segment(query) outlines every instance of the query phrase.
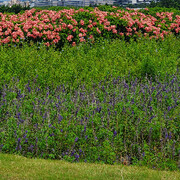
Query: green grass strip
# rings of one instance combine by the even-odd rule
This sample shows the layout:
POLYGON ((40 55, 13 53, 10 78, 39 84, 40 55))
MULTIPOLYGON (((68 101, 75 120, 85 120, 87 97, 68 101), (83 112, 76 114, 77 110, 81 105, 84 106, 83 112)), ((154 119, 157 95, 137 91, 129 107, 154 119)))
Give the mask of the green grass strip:
POLYGON ((140 180, 148 179, 159 180, 165 179, 173 180, 180 179, 180 173, 176 171, 173 172, 152 170, 145 167, 132 166, 114 165, 97 164, 81 163, 71 163, 63 161, 54 160, 32 159, 27 159, 27 158, 15 155, 0 154, 0 179, 11 179, 15 180, 22 179, 20 180, 27 179, 38 179, 36 180, 43 179, 74 179, 99 179, 97 180, 111 179, 140 180))

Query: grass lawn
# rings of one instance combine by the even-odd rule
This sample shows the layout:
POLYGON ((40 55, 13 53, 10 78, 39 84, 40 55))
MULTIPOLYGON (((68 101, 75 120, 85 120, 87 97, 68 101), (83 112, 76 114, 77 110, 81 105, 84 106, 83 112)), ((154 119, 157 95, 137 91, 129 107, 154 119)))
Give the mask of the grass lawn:
POLYGON ((16 155, 0 154, 0 179, 14 179, 12 180, 21 179, 61 179, 118 179, 125 179, 123 180, 132 179, 142 180, 145 179, 151 179, 155 180, 158 179, 160 180, 167 179, 171 180, 180 179, 180 172, 174 171, 173 172, 169 171, 161 171, 149 169, 145 167, 132 166, 114 165, 97 164, 81 163, 71 163, 63 161, 53 160, 34 159, 30 159, 16 155))

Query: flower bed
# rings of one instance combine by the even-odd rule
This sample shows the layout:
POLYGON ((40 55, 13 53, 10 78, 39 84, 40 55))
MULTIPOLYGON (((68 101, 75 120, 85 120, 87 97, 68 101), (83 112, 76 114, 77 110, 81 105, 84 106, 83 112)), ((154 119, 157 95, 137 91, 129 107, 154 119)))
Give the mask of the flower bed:
POLYGON ((126 9, 126 10, 119 9, 116 7, 112 7, 110 11, 102 11, 97 8, 90 10, 81 9, 77 10, 73 9, 66 9, 58 11, 46 10, 39 10, 33 9, 25 11, 23 14, 13 15, 9 15, 0 13, 0 44, 8 44, 13 43, 17 44, 24 41, 43 42, 46 46, 55 45, 58 47, 62 47, 66 43, 70 43, 74 47, 77 43, 84 42, 94 42, 99 39, 104 38, 108 39, 119 38, 125 38, 125 40, 129 40, 131 37, 136 38, 140 36, 144 36, 150 38, 164 39, 166 35, 174 33, 175 35, 179 34, 180 28, 180 15, 173 16, 174 12, 163 12, 159 13, 157 12, 155 16, 148 14, 149 9, 145 9, 146 13, 135 10, 126 9))
POLYGON ((51 91, 48 86, 45 90, 35 84, 36 83, 26 85, 23 91, 17 88, 19 82, 16 82, 12 85, 4 85, 0 102, 1 111, 0 134, 2 138, 0 141, 0 151, 8 153, 17 153, 26 156, 70 160, 68 161, 102 162, 111 164, 115 163, 136 164, 136 163, 157 167, 173 169, 177 169, 179 153, 179 106, 180 102, 178 98, 180 94, 179 87, 179 80, 180 76, 178 74, 173 76, 168 76, 163 80, 155 83, 148 79, 145 83, 140 83, 138 78, 128 83, 125 79, 118 78, 118 79, 105 80, 93 86, 90 91, 82 83, 80 87, 72 91, 63 84, 51 91))

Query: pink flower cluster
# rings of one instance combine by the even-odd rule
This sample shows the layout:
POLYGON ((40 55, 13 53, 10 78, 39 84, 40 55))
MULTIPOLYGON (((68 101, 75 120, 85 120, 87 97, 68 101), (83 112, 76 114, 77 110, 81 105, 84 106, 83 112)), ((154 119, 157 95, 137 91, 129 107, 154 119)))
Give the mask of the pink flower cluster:
POLYGON ((149 36, 151 38, 156 38, 156 39, 160 38, 164 39, 164 36, 170 34, 171 34, 174 30, 176 34, 178 34, 180 30, 179 25, 180 27, 180 16, 176 15, 176 19, 173 20, 173 13, 166 12, 158 13, 157 11, 156 16, 158 17, 154 17, 150 15, 146 15, 140 12, 136 11, 130 13, 126 12, 125 13, 122 18, 128 21, 128 27, 126 27, 127 33, 126 31, 126 35, 132 35, 133 33, 138 34, 139 34, 139 32, 145 36, 149 36))
MULTIPOLYGON (((68 42, 74 46, 80 42, 93 41, 100 37, 107 38, 105 37, 115 38, 143 36, 146 36, 150 38, 163 38, 167 35, 173 33, 178 34, 180 30, 180 16, 177 15, 173 18, 173 13, 165 12, 159 13, 157 12, 155 17, 141 13, 140 11, 128 9, 126 10, 121 10, 114 6, 112 6, 113 12, 100 11, 97 7, 92 11, 81 9, 77 10, 73 9, 65 9, 57 12, 50 10, 39 10, 33 9, 25 11, 23 14, 13 15, 9 15, 0 13, 0 45, 4 44, 13 43, 17 43, 25 41, 43 42, 45 45, 49 46, 53 44, 59 45, 63 45, 64 42, 68 42), (83 17, 80 19, 76 17, 83 17)), ((149 9, 144 9, 147 11, 149 9)))

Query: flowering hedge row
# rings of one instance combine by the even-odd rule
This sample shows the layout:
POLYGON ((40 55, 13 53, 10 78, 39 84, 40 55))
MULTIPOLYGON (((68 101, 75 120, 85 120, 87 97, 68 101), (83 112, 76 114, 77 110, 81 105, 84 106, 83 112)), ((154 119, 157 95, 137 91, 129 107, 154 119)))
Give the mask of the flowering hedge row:
MULTIPOLYGON (((58 12, 50 10, 39 10, 33 9, 25 11, 23 14, 13 15, 9 15, 0 13, 0 45, 4 44, 17 43, 25 41, 42 42, 48 46, 55 44, 57 47, 61 47, 67 42, 74 46, 80 42, 93 42, 100 38, 121 38, 130 39, 131 37, 135 38, 139 36, 145 36, 151 38, 161 38, 163 39, 166 35, 174 33, 175 35, 179 34, 180 28, 180 15, 173 16, 173 12, 166 12, 156 13, 156 16, 149 15, 148 13, 143 13, 139 11, 135 10, 126 9, 126 10, 119 9, 113 5, 113 12, 103 11, 99 10, 98 8, 94 8, 92 11, 83 9, 82 8, 78 10, 72 9, 66 9, 58 11, 58 12)), ((146 9, 144 10, 148 12, 150 10, 146 9)))

